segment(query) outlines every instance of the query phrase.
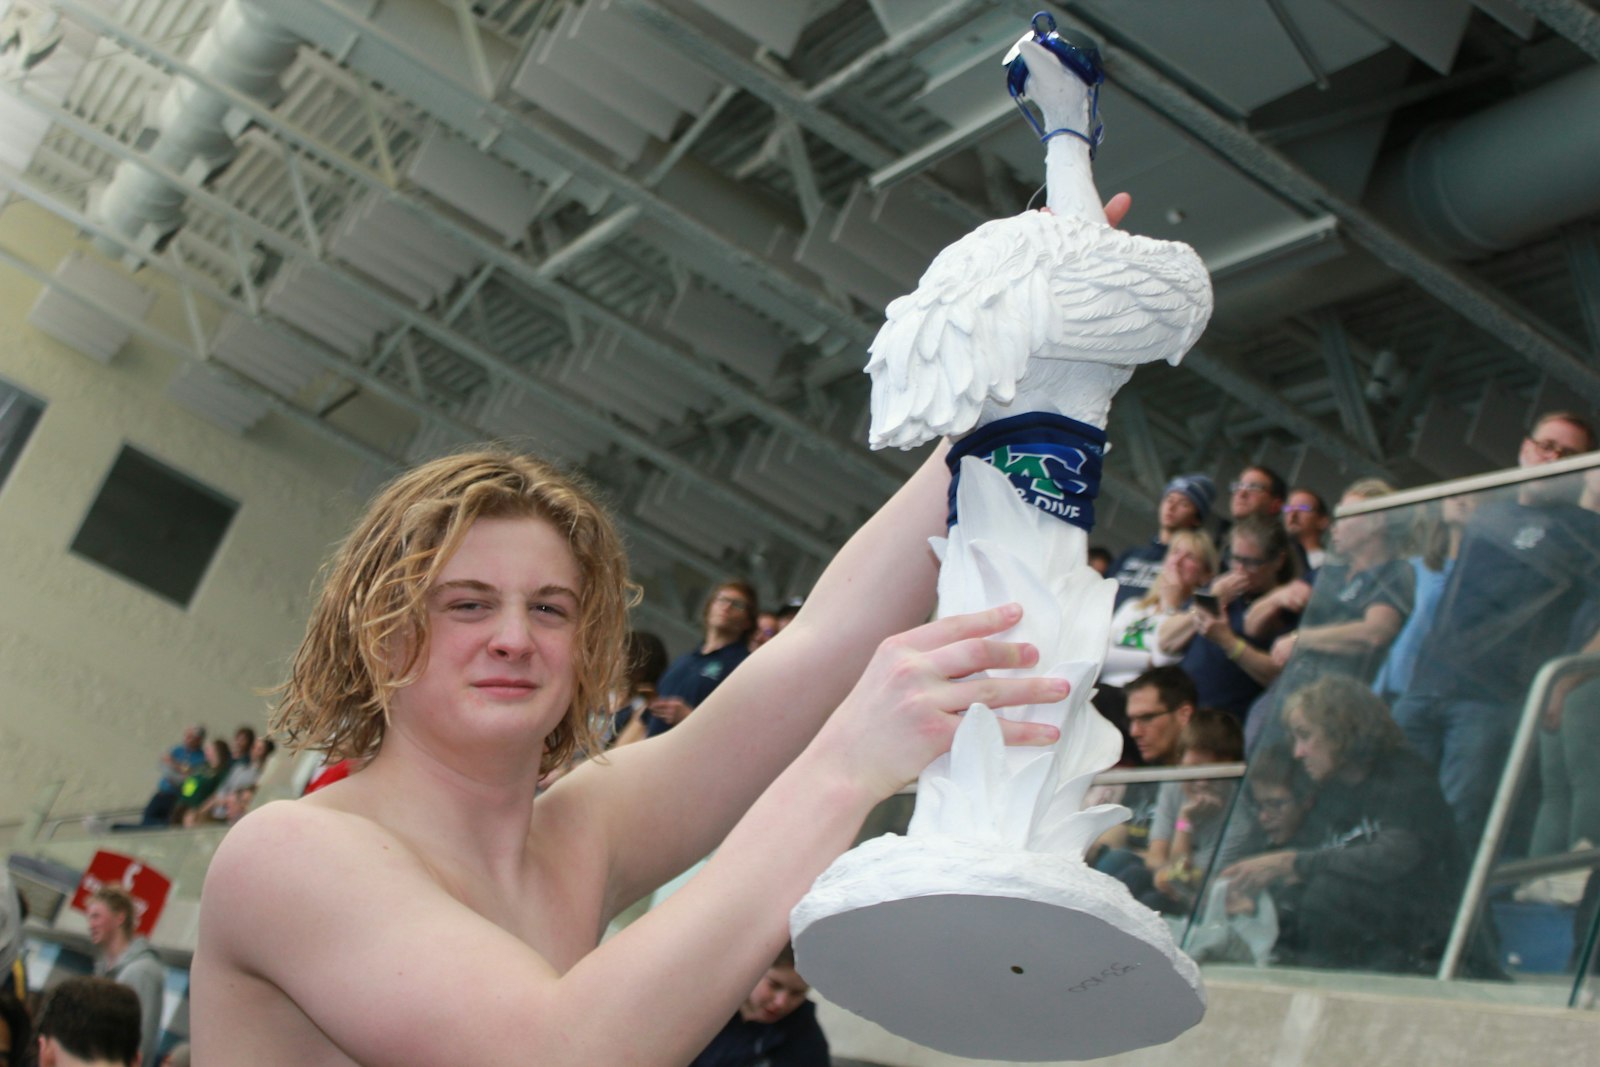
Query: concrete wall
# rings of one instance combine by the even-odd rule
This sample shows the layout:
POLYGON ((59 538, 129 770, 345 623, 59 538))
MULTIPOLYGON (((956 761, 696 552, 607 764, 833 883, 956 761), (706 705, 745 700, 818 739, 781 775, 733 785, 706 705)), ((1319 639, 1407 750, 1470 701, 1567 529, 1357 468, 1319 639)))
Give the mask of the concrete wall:
MULTIPOLYGON (((0 377, 46 401, 43 418, 0 492, 0 824, 20 817, 39 789, 56 778, 67 782, 56 810, 71 812, 142 804, 156 783, 156 759, 192 720, 229 734, 239 724, 265 725, 268 704, 256 690, 276 683, 304 625, 312 580, 323 556, 354 520, 362 463, 312 432, 271 416, 241 439, 170 402, 160 392, 183 358, 136 337, 106 367, 58 343, 25 322, 40 286, 0 264, 0 377), (180 608, 67 550, 113 459, 126 443, 134 446, 240 503, 235 519, 189 607, 180 608)), ((13 203, 0 212, 0 245, 49 272, 77 241, 69 227, 27 203, 13 203)), ((150 270, 135 279, 161 294, 147 319, 175 337, 184 337, 181 303, 150 270)))
MULTIPOLYGON (((1192 1067, 1215 1064, 1236 1067, 1426 1067, 1433 1065, 1593 1064, 1600 1045, 1600 1013, 1505 1001, 1522 989, 1506 984, 1395 982, 1375 977, 1368 992, 1207 978, 1208 1014, 1199 1025, 1168 1044, 1095 1061, 1113 1067, 1192 1067), (1421 995, 1422 986, 1431 987, 1432 995, 1421 995)), ((822 1004, 818 1014, 836 1057, 897 1067, 999 1067, 999 1061, 978 1061, 937 1053, 902 1039, 833 1005, 822 1004)), ((1568 987, 1550 990, 1550 1000, 1560 1000, 1568 987)))

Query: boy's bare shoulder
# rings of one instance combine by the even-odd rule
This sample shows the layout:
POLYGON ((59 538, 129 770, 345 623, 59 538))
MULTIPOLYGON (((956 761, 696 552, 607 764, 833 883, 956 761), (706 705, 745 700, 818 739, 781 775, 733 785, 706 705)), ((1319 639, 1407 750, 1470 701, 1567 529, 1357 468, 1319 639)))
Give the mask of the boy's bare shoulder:
POLYGON ((334 807, 302 801, 275 801, 249 813, 224 837, 208 869, 203 894, 202 925, 213 930, 239 930, 230 919, 248 919, 247 929, 259 929, 264 916, 281 915, 303 924, 313 912, 305 905, 314 900, 322 914, 348 914, 352 886, 364 886, 379 894, 407 885, 414 891, 433 882, 421 860, 401 838, 371 818, 334 807))

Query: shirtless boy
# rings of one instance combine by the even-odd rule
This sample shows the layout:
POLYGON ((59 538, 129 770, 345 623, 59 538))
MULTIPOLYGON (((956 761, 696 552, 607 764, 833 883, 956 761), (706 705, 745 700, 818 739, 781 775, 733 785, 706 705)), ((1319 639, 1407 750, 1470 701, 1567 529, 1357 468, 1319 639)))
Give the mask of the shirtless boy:
MULTIPOLYGON (((949 747, 959 711, 979 700, 995 708, 1060 700, 1063 680, 972 677, 976 672, 1034 664, 1034 648, 995 639, 1021 616, 1015 606, 927 623, 937 565, 924 539, 942 533, 948 483, 941 449, 837 555, 783 640, 760 649, 675 731, 587 762, 535 798, 539 776, 590 745, 622 654, 628 587, 621 544, 607 517, 578 486, 537 460, 494 452, 453 457, 422 466, 387 487, 335 558, 284 695, 277 725, 300 744, 372 760, 362 771, 301 801, 273 803, 245 817, 219 847, 206 880, 192 990, 194 1050, 206 1067, 435 1064, 668 1065, 688 1063, 738 1008, 786 940, 788 911, 852 838, 867 811, 949 747), (597 948, 609 917, 715 849, 716 855, 686 888, 597 948)), ((1008 741, 1043 745, 1056 739, 1050 726, 1008 724, 1008 741)))

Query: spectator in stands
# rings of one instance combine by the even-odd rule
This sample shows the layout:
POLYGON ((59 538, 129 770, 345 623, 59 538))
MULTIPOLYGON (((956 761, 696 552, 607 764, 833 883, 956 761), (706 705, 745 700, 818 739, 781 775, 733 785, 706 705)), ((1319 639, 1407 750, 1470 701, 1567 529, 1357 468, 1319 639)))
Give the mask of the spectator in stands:
POLYGON ((1200 530, 1178 530, 1171 536, 1161 571, 1150 591, 1140 598, 1124 602, 1115 610, 1110 629, 1110 645, 1094 696, 1095 709, 1125 732, 1124 762, 1134 766, 1140 762, 1129 729, 1122 687, 1151 667, 1177 664, 1183 653, 1167 653, 1156 640, 1160 623, 1189 607, 1194 592, 1208 584, 1217 572, 1217 553, 1209 537, 1200 530))
POLYGON ((1208 584, 1215 575, 1218 563, 1217 552, 1207 535, 1200 531, 1186 530, 1175 532, 1168 547, 1161 571, 1150 591, 1139 599, 1124 604, 1114 613, 1110 633, 1110 647, 1100 679, 1100 687, 1121 687, 1151 667, 1175 664, 1182 655, 1165 652, 1157 642, 1156 635, 1161 623, 1191 606, 1194 593, 1208 584))
POLYGON ((24 972, 21 964, 23 941, 22 925, 26 917, 26 903, 13 884, 9 871, 4 863, 0 861, 0 991, 9 992, 19 1000, 25 1000, 27 991, 24 972))
POLYGON ((646 735, 644 712, 656 696, 656 681, 668 667, 669 658, 664 644, 656 634, 632 629, 627 635, 626 660, 628 667, 624 690, 613 697, 612 747, 620 747, 643 739, 646 735))
POLYGON ((713 588, 702 610, 703 639, 699 646, 674 660, 657 682, 657 697, 651 703, 645 718, 647 736, 653 737, 665 732, 687 717, 750 653, 748 642, 759 611, 758 597, 752 584, 741 578, 729 578, 713 588))
POLYGON ((1251 515, 1279 521, 1287 493, 1287 485, 1284 479, 1269 467, 1252 465, 1243 469, 1236 480, 1230 485, 1230 519, 1234 524, 1251 515))
MULTIPOLYGON (((1197 708, 1194 682, 1177 666, 1152 667, 1128 683, 1125 688, 1128 728, 1144 766, 1169 766, 1179 760, 1179 738, 1197 708)), ((1086 858, 1099 870, 1114 875, 1130 867, 1143 867, 1160 791, 1160 784, 1146 782, 1127 785, 1121 795, 1105 797, 1104 802, 1119 802, 1130 809, 1130 819, 1104 833, 1086 858)))
POLYGON ((24 1001, 7 988, 0 991, 0 1067, 21 1067, 28 1062, 28 1054, 32 1041, 32 1022, 24 1001))
POLYGON ((250 760, 252 750, 256 740, 256 731, 248 725, 242 725, 237 728, 233 737, 231 752, 232 765, 247 764, 250 760))
POLYGON ((137 1033, 143 1036, 136 1041, 144 1063, 154 1063, 159 1041, 165 985, 165 968, 151 944, 136 932, 137 911, 134 899, 122 887, 106 885, 95 890, 90 896, 86 912, 90 940, 98 950, 95 973, 132 989, 140 1007, 136 1020, 141 1020, 137 1033))
POLYGON ((147 1040, 141 1041, 141 1004, 126 987, 101 978, 74 977, 61 982, 50 994, 41 1011, 38 1024, 38 1067, 126 1067, 154 1063, 152 1044, 147 1040))
MULTIPOLYGON (((1531 855, 1544 855, 1600 845, 1600 674, 1571 674, 1554 686, 1542 714, 1538 738, 1540 762, 1540 801, 1532 833, 1531 855)), ((1580 646, 1586 638, 1600 630, 1600 596, 1589 595, 1573 620, 1571 643, 1580 646)), ((1600 511, 1600 467, 1585 471, 1578 505, 1589 512, 1600 511)), ((1592 899, 1599 876, 1591 870, 1590 889, 1584 894, 1592 899)), ((1585 926, 1579 938, 1588 934, 1585 926)))
MULTIPOLYGON (((1573 620, 1586 598, 1596 594, 1600 574, 1595 565, 1600 538, 1600 516, 1578 507, 1575 478, 1553 478, 1520 483, 1512 494, 1484 500, 1465 525, 1459 558, 1446 587, 1435 623, 1421 650, 1410 690, 1395 704, 1394 715, 1411 744, 1438 771, 1440 783, 1454 813, 1463 850, 1474 851, 1488 812, 1521 707, 1535 673, 1549 658, 1571 650, 1573 620)), ((1539 466, 1594 448, 1591 425, 1573 413, 1555 412, 1539 418, 1519 447, 1519 467, 1539 466)), ((1600 633, 1578 637, 1584 651, 1600 650, 1600 633)))
POLYGON ((1410 687, 1420 649, 1432 626, 1447 581, 1456 563, 1466 523, 1478 505, 1479 496, 1464 493, 1426 506, 1411 529, 1412 553, 1408 560, 1413 572, 1415 596, 1413 609, 1391 646, 1373 684, 1374 690, 1391 705, 1410 687))
POLYGON ((1280 522, 1249 514, 1235 524, 1230 534, 1231 557, 1228 572, 1212 582, 1211 593, 1217 604, 1216 613, 1199 604, 1164 621, 1156 637, 1162 650, 1184 653, 1180 665, 1196 683, 1200 705, 1228 711, 1243 722, 1253 701, 1280 672, 1269 651, 1273 641, 1299 620, 1276 614, 1258 626, 1246 626, 1247 612, 1261 598, 1296 577, 1287 534, 1280 522))
POLYGON ((1090 546, 1087 552, 1087 564, 1100 575, 1105 578, 1110 575, 1114 562, 1113 554, 1105 546, 1090 546))
POLYGON ((690 1067, 830 1067, 829 1045, 816 1019, 815 1005, 808 999, 809 985, 795 970, 793 948, 787 944, 735 1015, 699 1055, 691 1062, 690 1067))
MULTIPOLYGON (((1323 569, 1314 588, 1301 579, 1289 582, 1257 601, 1246 615, 1246 630, 1272 625, 1274 614, 1282 625, 1300 617, 1301 625, 1274 641, 1270 656, 1282 672, 1251 709, 1246 741, 1252 750, 1262 736, 1275 741, 1283 736, 1279 717, 1283 696, 1328 673, 1339 673, 1370 684, 1388 648, 1413 608, 1414 578, 1409 564, 1396 558, 1392 524, 1383 514, 1364 514, 1339 518, 1333 529, 1334 555, 1323 569)), ((1341 508, 1390 495, 1394 488, 1379 479, 1369 478, 1352 483, 1340 500, 1341 508)))
POLYGON ((179 800, 173 811, 173 822, 177 825, 183 825, 189 812, 203 808, 214 794, 233 763, 233 754, 228 743, 218 738, 208 742, 205 747, 207 759, 205 764, 198 768, 186 778, 179 791, 179 800))
POLYGON ((1200 529, 1211 509, 1216 493, 1213 481, 1204 474, 1185 474, 1172 479, 1165 488, 1158 506, 1158 532, 1148 544, 1127 550, 1112 566, 1110 575, 1120 583, 1116 603, 1119 607, 1128 600, 1143 597, 1154 585, 1160 573, 1170 539, 1179 531, 1200 529))
MULTIPOLYGON (((1232 781, 1200 780, 1161 783, 1143 866, 1124 868, 1118 875, 1140 901, 1159 911, 1182 914, 1192 909, 1206 872, 1219 845, 1223 845, 1220 862, 1226 864, 1242 851, 1246 826, 1227 827, 1227 817, 1235 786, 1232 781), (1224 830, 1229 830, 1229 842, 1224 845, 1224 830)), ((1243 739, 1238 719, 1224 712, 1204 707, 1195 711, 1179 733, 1177 748, 1180 766, 1200 766, 1237 761, 1243 759, 1243 739)))
POLYGON ((165 826, 172 822, 174 809, 179 802, 181 788, 186 779, 208 761, 204 748, 206 728, 198 724, 188 727, 184 732, 182 742, 161 757, 161 777, 155 792, 148 801, 140 825, 147 826, 165 826))
POLYGON ((776 612, 762 611, 756 616, 756 623, 751 633, 749 646, 752 652, 776 636, 778 629, 776 612))
POLYGON ((267 762, 276 750, 275 741, 264 737, 252 737, 248 758, 241 762, 236 759, 223 776, 208 804, 187 810, 184 817, 184 825, 192 826, 210 822, 235 822, 247 809, 254 796, 267 762))
POLYGON ((803 606, 805 598, 796 596, 788 599, 775 613, 777 631, 781 633, 795 618, 803 606))
POLYGON ((1299 545, 1304 555, 1308 574, 1313 574, 1322 566, 1325 555, 1324 540, 1331 521, 1326 503, 1318 494, 1306 487, 1297 487, 1291 490, 1282 509, 1282 521, 1293 542, 1299 545))
POLYGON ((1361 683, 1347 677, 1327 676, 1290 695, 1286 712, 1295 755, 1317 787, 1315 803, 1296 839, 1307 843, 1244 859, 1223 870, 1232 890, 1247 895, 1266 889, 1287 900, 1295 922, 1280 929, 1277 961, 1294 965, 1424 973, 1436 968, 1457 906, 1464 870, 1449 811, 1432 771, 1408 745, 1380 699, 1361 683))
POLYGON ((191 1067, 191 1060, 190 1045, 185 1042, 173 1047, 162 1060, 161 1067, 191 1067))
POLYGON ((1246 781, 1246 799, 1255 818, 1261 849, 1283 848, 1295 840, 1315 800, 1313 783, 1303 767, 1286 747, 1275 745, 1264 749, 1251 759, 1246 781))

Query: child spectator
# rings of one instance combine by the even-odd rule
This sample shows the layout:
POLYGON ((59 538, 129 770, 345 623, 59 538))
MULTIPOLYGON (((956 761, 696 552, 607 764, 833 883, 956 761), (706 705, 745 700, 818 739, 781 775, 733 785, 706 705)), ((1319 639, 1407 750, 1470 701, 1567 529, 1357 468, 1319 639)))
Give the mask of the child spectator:
MULTIPOLYGON (((1120 875, 1137 897, 1148 906, 1164 912, 1184 913, 1191 909, 1212 857, 1222 845, 1221 863, 1231 862, 1244 843, 1243 829, 1232 829, 1225 844, 1224 831, 1235 787, 1232 782, 1202 779, 1163 783, 1151 827, 1144 869, 1131 869, 1120 875)), ((1238 721, 1224 711, 1202 707, 1191 716, 1178 740, 1180 766, 1198 766, 1237 761, 1243 758, 1243 737, 1238 721)))
POLYGON ((815 1006, 807 997, 810 986, 795 970, 792 946, 786 945, 735 1015, 700 1054, 691 1062, 690 1067, 827 1067, 831 1063, 828 1043, 816 1019, 815 1006))

